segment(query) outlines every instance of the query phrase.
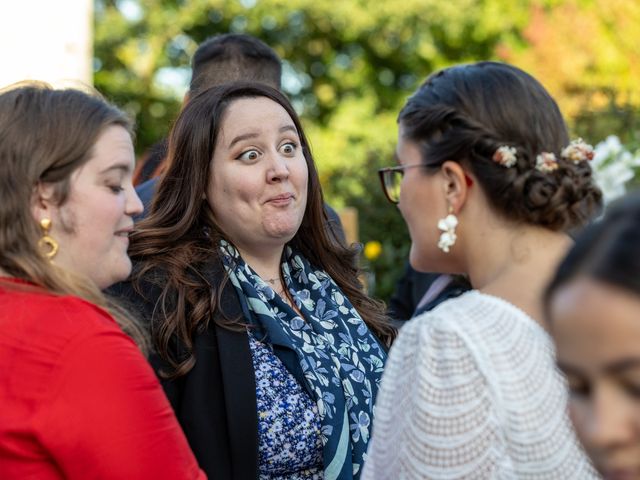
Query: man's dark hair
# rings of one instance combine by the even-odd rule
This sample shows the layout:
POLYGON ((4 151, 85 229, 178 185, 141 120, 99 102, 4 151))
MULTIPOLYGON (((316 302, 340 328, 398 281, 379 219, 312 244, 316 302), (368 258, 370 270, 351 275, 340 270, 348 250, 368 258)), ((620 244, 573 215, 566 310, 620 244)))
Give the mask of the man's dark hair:
POLYGON ((213 86, 241 80, 258 82, 267 84, 280 90, 282 68, 280 59, 273 49, 257 38, 249 35, 243 34, 228 33, 211 37, 200 44, 193 57, 192 64, 192 77, 190 85, 190 95, 195 95, 200 91, 213 86))

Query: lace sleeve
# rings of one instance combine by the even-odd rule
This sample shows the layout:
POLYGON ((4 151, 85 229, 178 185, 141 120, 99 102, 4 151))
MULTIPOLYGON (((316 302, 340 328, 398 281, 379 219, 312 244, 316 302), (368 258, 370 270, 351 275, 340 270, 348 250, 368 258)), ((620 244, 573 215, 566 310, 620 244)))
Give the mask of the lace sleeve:
POLYGON ((459 479, 464 478, 494 478, 497 471, 502 472, 500 478, 511 478, 503 475, 510 470, 501 435, 490 388, 469 348, 456 333, 440 326, 436 318, 427 315, 411 322, 403 328, 391 351, 386 367, 377 401, 373 429, 373 436, 363 474, 363 479, 417 478, 459 479))

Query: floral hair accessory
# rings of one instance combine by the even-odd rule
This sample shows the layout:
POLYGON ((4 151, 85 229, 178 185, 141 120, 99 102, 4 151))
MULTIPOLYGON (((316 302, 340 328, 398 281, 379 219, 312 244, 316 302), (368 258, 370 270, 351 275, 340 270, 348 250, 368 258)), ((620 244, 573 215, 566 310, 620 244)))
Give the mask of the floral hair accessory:
POLYGON ((593 147, 585 142, 580 138, 572 141, 561 153, 563 159, 577 163, 584 161, 589 161, 593 159, 595 154, 593 147))
POLYGON ((492 160, 501 165, 507 168, 513 167, 517 161, 517 157, 516 155, 517 151, 515 147, 511 147, 503 145, 499 147, 493 155, 492 160))
POLYGON ((548 152, 543 152, 536 156, 536 169, 542 172, 547 173, 552 172, 558 168, 558 163, 555 154, 548 152))

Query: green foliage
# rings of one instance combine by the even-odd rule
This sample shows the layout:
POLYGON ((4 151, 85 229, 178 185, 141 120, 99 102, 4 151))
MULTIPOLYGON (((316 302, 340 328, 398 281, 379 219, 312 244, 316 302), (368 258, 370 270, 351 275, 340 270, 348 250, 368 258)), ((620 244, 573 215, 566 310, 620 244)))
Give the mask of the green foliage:
POLYGON ((594 144, 603 140, 613 133, 617 134, 624 143, 635 145, 640 142, 640 109, 634 105, 626 98, 618 92, 610 88, 596 91, 592 95, 606 96, 607 102, 606 106, 591 106, 587 99, 586 108, 582 108, 578 114, 573 118, 573 130, 577 136, 588 139, 594 144))
MULTIPOLYGON (((625 36, 615 36, 618 23, 640 11, 630 0, 375 0, 95 0, 95 86, 137 118, 139 153, 167 133, 180 107, 189 74, 189 61, 199 43, 212 35, 232 31, 253 34, 268 43, 286 62, 283 86, 300 113, 314 150, 327 201, 335 207, 352 206, 359 208, 361 242, 376 240, 382 242, 383 254, 370 265, 376 274, 376 295, 387 299, 405 263, 409 239, 398 211, 384 199, 376 174, 377 168, 392 164, 397 114, 409 94, 433 71, 455 63, 489 59, 506 59, 533 72, 558 96, 577 89, 583 92, 591 85, 601 88, 613 79, 605 70, 615 68, 616 92, 637 84, 634 67, 624 59, 636 57, 632 22, 623 23, 625 36), (557 40, 557 35, 571 33, 574 20, 589 34, 572 36, 567 42, 557 40), (171 75, 183 78, 177 89, 162 79, 171 75), (592 56, 586 58, 580 53, 589 47, 592 56)), ((588 115, 577 118, 576 131, 617 128, 616 123, 604 123, 588 115)), ((607 102, 588 105, 592 111, 602 111, 607 102)), ((628 102, 636 120, 636 100, 628 102)))
POLYGON ((157 81, 158 72, 168 67, 188 69, 190 58, 199 43, 209 36, 230 31, 246 32, 257 36, 273 47, 288 63, 293 74, 285 87, 307 119, 329 126, 333 114, 346 96, 374 98, 374 112, 393 111, 426 75, 436 69, 451 63, 491 57, 495 46, 505 34, 513 35, 524 23, 526 10, 504 6, 507 2, 495 0, 458 0, 450 3, 436 0, 405 1, 401 10, 393 0, 378 0, 374 8, 366 1, 292 0, 233 1, 221 0, 134 0, 118 1, 96 0, 95 53, 98 65, 95 76, 95 85, 138 117, 141 133, 138 147, 145 148, 155 135, 168 129, 178 107, 178 100, 172 92, 162 88, 157 81), (138 10, 138 15, 123 15, 132 5, 138 10), (492 12, 499 12, 509 20, 498 22, 492 12), (164 110, 156 105, 160 102, 166 106, 164 110))

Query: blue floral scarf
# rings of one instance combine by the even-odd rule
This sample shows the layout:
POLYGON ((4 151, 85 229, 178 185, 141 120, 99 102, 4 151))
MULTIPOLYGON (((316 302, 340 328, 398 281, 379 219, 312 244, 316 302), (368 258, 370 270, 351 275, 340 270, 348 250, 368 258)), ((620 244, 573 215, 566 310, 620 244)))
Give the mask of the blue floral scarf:
POLYGON ((325 480, 359 479, 370 436, 374 404, 387 355, 358 313, 331 278, 324 271, 313 268, 303 256, 286 246, 281 266, 285 285, 302 317, 244 262, 235 248, 223 240, 220 247, 225 268, 238 294, 246 320, 263 336, 266 342, 295 352, 307 389, 317 404, 321 424, 325 480))

